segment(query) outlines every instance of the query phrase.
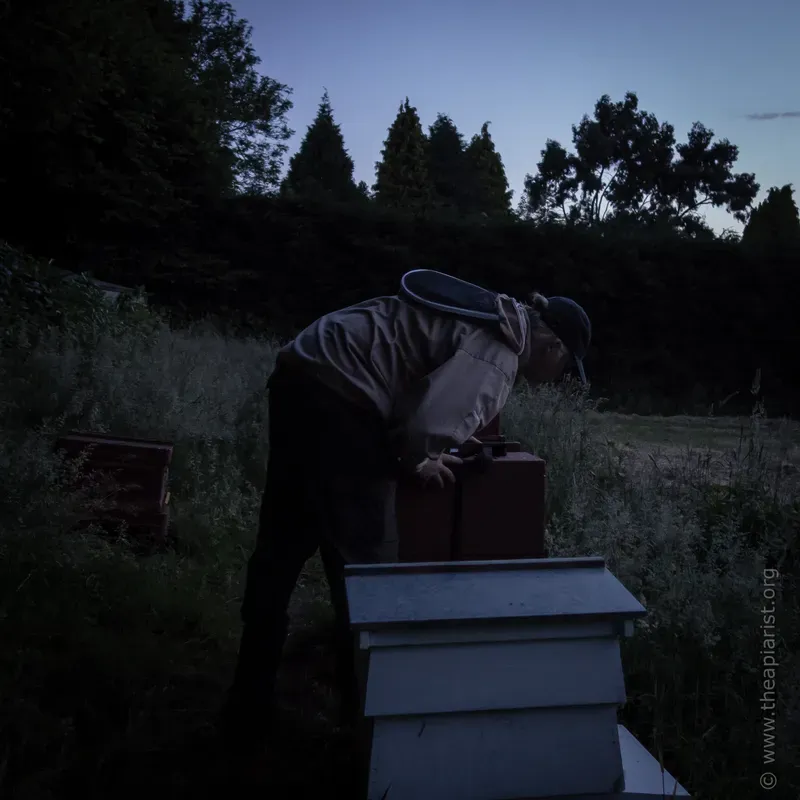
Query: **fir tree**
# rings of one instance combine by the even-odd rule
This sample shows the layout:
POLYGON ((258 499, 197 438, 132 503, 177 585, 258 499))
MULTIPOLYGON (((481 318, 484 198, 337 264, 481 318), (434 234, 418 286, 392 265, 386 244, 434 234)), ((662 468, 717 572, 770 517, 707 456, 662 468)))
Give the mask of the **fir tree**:
POLYGON ((742 235, 742 242, 745 246, 786 245, 800 242, 800 217, 797 206, 793 198, 794 190, 790 183, 781 188, 773 187, 769 189, 767 198, 753 209, 742 235))
POLYGON ((383 206, 404 209, 415 212, 422 212, 428 207, 430 192, 426 164, 426 149, 427 143, 416 108, 411 107, 407 97, 405 103, 400 106, 397 116, 389 130, 382 152, 382 160, 376 164, 376 181, 373 187, 377 201, 383 206))
POLYGON ((283 185, 283 192, 297 196, 325 198, 343 202, 356 200, 358 190, 353 180, 354 163, 347 152, 340 128, 334 120, 328 93, 325 89, 315 120, 309 127, 299 148, 290 161, 289 170, 283 185))
POLYGON ((496 149, 488 129, 490 123, 486 122, 481 129, 481 133, 474 135, 466 150, 466 155, 471 181, 471 210, 493 216, 510 213, 511 194, 502 160, 496 149))
POLYGON ((466 211, 469 207, 469 171, 465 152, 466 148, 464 139, 451 119, 446 115, 440 113, 429 129, 427 157, 427 165, 430 184, 433 194, 433 201, 438 207, 466 211))
POLYGON ((372 200, 372 193, 369 186, 365 181, 361 180, 357 186, 357 191, 360 199, 366 201, 372 200))

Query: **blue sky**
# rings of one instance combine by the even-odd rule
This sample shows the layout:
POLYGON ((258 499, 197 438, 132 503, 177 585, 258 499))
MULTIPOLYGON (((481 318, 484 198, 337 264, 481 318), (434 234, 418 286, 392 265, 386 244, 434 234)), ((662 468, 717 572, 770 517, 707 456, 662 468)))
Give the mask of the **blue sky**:
MULTIPOLYGON (((684 139, 693 121, 700 121, 741 149, 736 171, 754 172, 761 186, 760 200, 770 186, 791 183, 800 189, 800 2, 796 0, 679 0, 669 3, 641 0, 481 0, 405 0, 400 4, 385 0, 296 0, 280 4, 256 0, 231 0, 240 15, 250 21, 262 72, 294 89, 290 125, 297 132, 290 145, 293 153, 314 115, 324 88, 328 89, 335 116, 355 165, 355 178, 371 184, 386 132, 405 96, 417 107, 426 130, 439 111, 448 114, 468 139, 486 120, 505 165, 516 206, 525 174, 534 171, 548 137, 571 147, 571 129, 604 93, 619 101, 629 89, 639 94, 640 107, 673 124, 679 141, 684 139), (788 115, 756 120, 747 115, 788 115)), ((707 219, 717 230, 738 225, 722 210, 712 210, 707 219)))

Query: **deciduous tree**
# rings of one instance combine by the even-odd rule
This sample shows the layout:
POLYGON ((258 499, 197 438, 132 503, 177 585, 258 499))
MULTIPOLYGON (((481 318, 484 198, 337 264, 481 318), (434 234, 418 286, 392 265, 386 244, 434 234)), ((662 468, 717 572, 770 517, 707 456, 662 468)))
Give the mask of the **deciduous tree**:
POLYGON ((222 0, 193 0, 188 7, 176 0, 40 1, 31 6, 16 2, 3 5, 0 32, 0 145, 6 156, 0 169, 0 191, 12 201, 0 220, 0 236, 60 257, 103 260, 107 251, 164 246, 185 227, 191 226, 194 212, 239 188, 264 192, 276 183, 289 131, 284 118, 290 106, 287 88, 257 73, 249 26, 222 0))
POLYGON ((258 194, 271 192, 278 187, 288 140, 294 133, 288 126, 287 115, 293 106, 290 99, 291 88, 257 72, 261 59, 256 55, 251 42, 252 28, 245 20, 238 17, 234 8, 227 0, 191 0, 185 11, 192 43, 191 71, 193 79, 202 89, 210 124, 215 126, 221 145, 230 153, 237 186, 241 191, 258 194))
POLYGON ((725 207, 738 221, 744 221, 759 188, 752 173, 733 173, 739 149, 726 139, 715 141, 713 132, 698 122, 692 126, 685 143, 677 144, 673 126, 640 109, 636 93, 628 92, 623 101, 614 103, 606 94, 596 104, 593 118, 586 116, 572 129, 574 152, 570 153, 557 141, 548 139, 535 174, 526 176, 524 194, 520 209, 523 216, 540 222, 558 221, 594 225, 612 222, 667 225, 690 233, 705 228, 701 211, 708 207, 725 207))
POLYGON ((150 234, 163 237, 173 228, 165 222, 183 219, 192 206, 222 192, 231 185, 230 166, 221 150, 200 89, 191 79, 190 46, 180 8, 169 0, 110 0, 106 2, 43 0, 31 6, 20 3, 6 4, 0 23, 0 144, 5 155, 0 171, 0 191, 8 202, 0 219, 0 234, 17 242, 43 246, 49 238, 56 252, 74 246, 84 254, 94 241, 98 246, 124 240, 140 242, 150 234))

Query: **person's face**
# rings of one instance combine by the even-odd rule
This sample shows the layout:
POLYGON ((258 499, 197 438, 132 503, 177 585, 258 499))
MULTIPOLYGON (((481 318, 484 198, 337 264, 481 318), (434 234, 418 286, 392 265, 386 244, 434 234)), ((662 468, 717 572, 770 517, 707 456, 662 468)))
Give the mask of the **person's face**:
POLYGON ((535 334, 531 346, 531 353, 528 362, 521 370, 525 378, 533 385, 554 382, 561 378, 570 360, 570 353, 561 341, 548 331, 540 334, 535 334))

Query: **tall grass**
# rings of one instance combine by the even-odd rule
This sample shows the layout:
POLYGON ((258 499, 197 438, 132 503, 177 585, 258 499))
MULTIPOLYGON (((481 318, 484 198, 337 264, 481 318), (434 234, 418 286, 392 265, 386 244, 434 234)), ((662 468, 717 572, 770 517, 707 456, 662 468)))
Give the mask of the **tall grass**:
MULTIPOLYGON (((149 790, 190 791, 202 766, 185 743, 208 728, 230 676, 236 648, 243 567, 253 542, 267 451, 265 385, 275 359, 274 341, 223 337, 208 325, 175 331, 156 315, 140 308, 81 319, 80 330, 32 329, 22 319, 6 333, 0 369, 0 797, 59 797, 66 787, 94 797, 124 797, 149 790), (170 483, 175 537, 169 552, 138 557, 126 540, 73 529, 78 510, 88 502, 104 503, 104 486, 83 479, 52 450, 56 434, 72 428, 165 439, 176 443, 170 483)), ((593 421, 593 405, 579 393, 519 390, 504 413, 506 431, 548 460, 548 539, 552 555, 602 554, 617 577, 646 605, 650 613, 623 650, 630 701, 623 716, 632 729, 699 798, 757 797, 763 757, 760 650, 764 570, 776 567, 784 577, 776 611, 780 641, 779 705, 775 772, 781 790, 799 792, 789 770, 798 757, 796 748, 800 625, 794 580, 798 518, 797 486, 775 469, 761 445, 764 433, 756 417, 741 445, 750 455, 730 454, 730 480, 721 484, 706 454, 688 451, 668 472, 607 440, 607 432, 593 421)), ((316 769, 306 753, 301 767, 312 786, 316 769)), ((323 584, 317 577, 309 583, 316 609, 323 584)))
POLYGON ((759 775, 767 770, 783 776, 781 791, 798 792, 791 765, 798 763, 798 712, 800 708, 800 613, 795 590, 800 509, 798 485, 780 469, 784 453, 763 441, 762 410, 757 408, 736 450, 719 455, 688 448, 668 465, 650 460, 641 463, 634 451, 622 449, 608 440, 602 425, 591 424, 587 412, 595 410, 584 398, 546 389, 536 394, 519 392, 508 412, 509 433, 548 460, 550 522, 548 536, 552 555, 603 554, 611 571, 641 600, 650 613, 623 649, 630 702, 623 717, 654 753, 665 753, 668 768, 701 797, 760 797, 759 775), (777 572, 783 577, 775 614, 780 640, 776 745, 780 767, 764 767, 763 657, 765 593, 777 572))

